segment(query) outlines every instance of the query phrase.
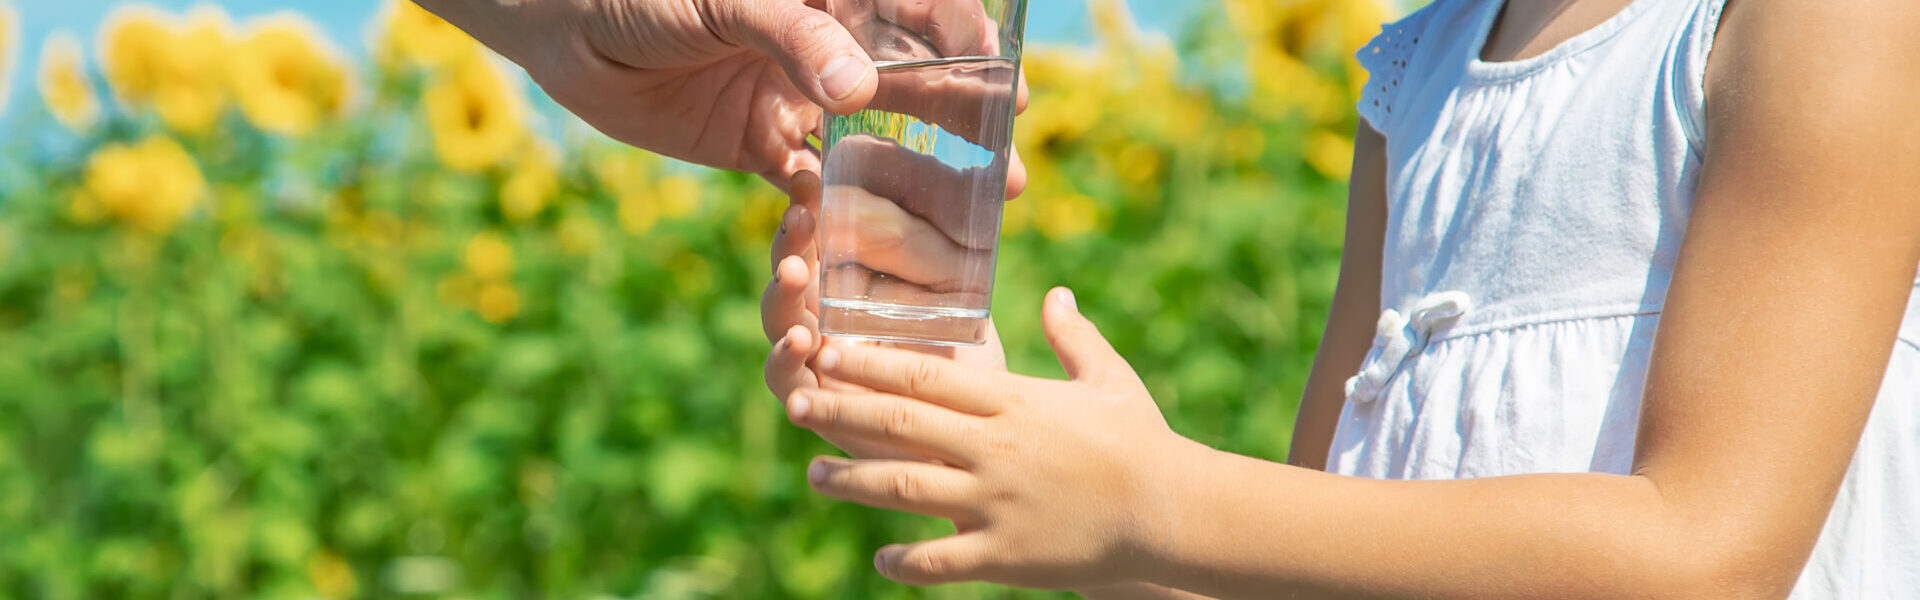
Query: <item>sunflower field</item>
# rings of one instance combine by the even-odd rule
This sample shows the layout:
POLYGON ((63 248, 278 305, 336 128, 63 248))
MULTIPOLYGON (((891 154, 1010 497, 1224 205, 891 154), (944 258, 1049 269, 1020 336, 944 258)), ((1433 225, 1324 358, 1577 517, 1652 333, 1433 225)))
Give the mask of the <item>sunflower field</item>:
MULTIPOLYGON (((879 545, 939 534, 943 523, 834 502, 806 489, 804 464, 832 447, 789 425, 759 377, 768 344, 758 322, 758 296, 769 275, 768 244, 787 201, 759 179, 683 165, 609 141, 554 109, 509 65, 412 3, 391 4, 357 41, 331 39, 297 11, 237 21, 212 4, 174 12, 129 3, 115 8, 96 30, 20 39, 22 5, 0 0, 0 82, 17 81, 0 135, 0 598, 1049 598, 1061 595, 970 584, 918 590, 884 581, 868 565, 879 545), (40 48, 35 65, 17 59, 26 45, 40 48)), ((1015 134, 1032 176, 1029 191, 1007 207, 995 307, 1015 371, 1059 375, 1037 323, 1043 291, 1063 283, 1141 373, 1179 432, 1219 447, 1280 460, 1335 282, 1360 74, 1351 56, 1388 14, 1366 0, 1214 0, 1174 39, 1140 33, 1119 0, 1092 1, 1090 46, 1032 46, 1025 64, 1034 97, 1015 134)))

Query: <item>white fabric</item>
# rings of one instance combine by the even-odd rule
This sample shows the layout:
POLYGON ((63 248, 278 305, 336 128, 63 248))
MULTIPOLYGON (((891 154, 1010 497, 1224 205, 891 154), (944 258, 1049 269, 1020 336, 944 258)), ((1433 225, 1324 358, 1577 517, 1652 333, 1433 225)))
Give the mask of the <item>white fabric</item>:
MULTIPOLYGON (((1479 61, 1481 47, 1501 7, 1500 0, 1439 0, 1392 25, 1357 55, 1372 76, 1358 105, 1364 119, 1387 137, 1389 214, 1382 284, 1383 313, 1374 348, 1350 386, 1328 467, 1335 472, 1378 478, 1459 478, 1531 473, 1629 470, 1650 346, 1700 173, 1704 106, 1703 75, 1724 0, 1637 0, 1615 17, 1534 59, 1497 63, 1479 61)), ((1912 302, 1874 411, 1830 517, 1793 597, 1801 600, 1911 597, 1920 587, 1920 296, 1912 302)))

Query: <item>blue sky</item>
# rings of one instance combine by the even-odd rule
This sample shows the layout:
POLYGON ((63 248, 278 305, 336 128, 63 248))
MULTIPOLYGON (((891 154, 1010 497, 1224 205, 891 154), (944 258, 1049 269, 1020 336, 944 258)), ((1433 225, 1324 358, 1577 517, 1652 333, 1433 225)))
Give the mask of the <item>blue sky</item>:
MULTIPOLYGON (((38 63, 39 46, 50 32, 65 30, 76 33, 86 42, 90 53, 93 33, 102 16, 112 7, 123 3, 103 0, 11 0, 11 4, 21 20, 12 73, 11 98, 6 112, 16 112, 21 105, 35 101, 31 89, 34 68, 38 63)), ((296 10, 315 20, 346 48, 356 51, 363 49, 365 25, 386 0, 220 0, 210 3, 221 5, 238 20, 287 9, 296 10)), ((1084 0, 1037 0, 1030 5, 1029 36, 1031 40, 1058 43, 1076 43, 1089 37, 1084 0)), ((1145 28, 1163 31, 1175 30, 1182 21, 1184 8, 1195 3, 1163 0, 1129 0, 1137 19, 1145 28)), ((145 0, 149 4, 172 10, 181 10, 206 0, 145 0)))

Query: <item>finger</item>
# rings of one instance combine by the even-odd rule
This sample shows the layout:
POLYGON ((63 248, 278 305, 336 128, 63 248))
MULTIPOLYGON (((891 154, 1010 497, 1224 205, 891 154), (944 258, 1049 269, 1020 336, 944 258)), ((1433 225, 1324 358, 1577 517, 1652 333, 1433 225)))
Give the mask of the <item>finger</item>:
POLYGON ((790 395, 787 405, 789 419, 795 424, 823 434, 858 437, 912 450, 957 465, 969 465, 982 432, 982 424, 977 417, 908 398, 870 392, 840 392, 811 388, 796 391, 790 395))
POLYGON ((918 586, 989 579, 995 553, 986 532, 977 530, 941 538, 908 544, 890 545, 879 550, 875 558, 876 569, 886 578, 905 584, 918 586))
POLYGON ((812 363, 817 373, 869 389, 931 402, 968 414, 990 416, 999 413, 1010 401, 1015 400, 1020 379, 1007 373, 966 366, 953 361, 897 349, 837 343, 824 344, 812 363))
POLYGON ((817 317, 808 304, 806 292, 811 282, 810 272, 803 260, 798 256, 789 256, 774 267, 774 280, 768 284, 761 300, 761 316, 763 331, 771 342, 778 342, 792 327, 799 326, 808 329, 817 329, 817 317))
POLYGON ((805 209, 808 217, 807 232, 804 237, 807 245, 807 250, 800 254, 805 261, 809 271, 805 293, 805 305, 808 312, 815 315, 819 314, 818 304, 820 277, 818 243, 818 230, 821 207, 823 185, 817 165, 814 170, 804 171, 796 174, 793 179, 795 193, 791 198, 791 202, 805 209))
POLYGON ((795 0, 702 0, 697 3, 704 21, 724 41, 751 48, 771 58, 783 68, 795 87, 820 106, 839 114, 850 114, 864 107, 877 89, 876 71, 865 51, 842 25, 827 13, 795 0))
POLYGON ((1010 200, 1018 197, 1025 191, 1028 181, 1028 172, 1020 156, 1017 147, 1009 146, 1010 157, 1006 188, 1006 198, 1010 200))
POLYGON ((935 156, 918 152, 879 136, 862 134, 845 137, 836 142, 829 153, 826 166, 834 176, 836 184, 857 187, 874 196, 890 200, 907 213, 927 220, 947 238, 962 246, 975 249, 991 249, 997 239, 999 220, 998 206, 986 206, 975 202, 975 198, 991 198, 1002 194, 980 189, 987 185, 999 185, 995 178, 994 164, 958 169, 951 167, 935 156))
MULTIPOLYGON (((845 385, 821 380, 805 364, 807 359, 817 347, 817 338, 806 328, 795 326, 780 342, 776 343, 765 364, 765 381, 774 395, 784 401, 794 389, 822 387, 840 387, 845 385)), ((821 437, 850 456, 862 459, 889 459, 925 461, 929 458, 910 451, 871 440, 823 433, 821 437)))
POLYGON ((764 366, 764 377, 770 391, 778 398, 785 400, 797 389, 819 387, 820 382, 806 363, 816 349, 815 339, 806 327, 795 325, 776 342, 764 366))
MULTIPOLYGON (((766 380, 769 388, 778 398, 785 400, 794 389, 841 385, 829 381, 821 382, 805 364, 806 358, 810 355, 815 338, 805 328, 795 327, 791 335, 792 341, 782 340, 769 357, 766 367, 766 380)), ((901 448, 862 438, 823 433, 819 436, 856 459, 890 459, 920 461, 928 461, 929 457, 901 448)))
POLYGON ((815 215, 819 214, 823 188, 823 183, 818 171, 798 171, 792 178, 790 202, 808 210, 810 214, 815 215))
POLYGON ((904 28, 924 37, 943 57, 970 56, 990 56, 999 54, 998 24, 988 14, 984 3, 974 0, 930 0, 932 1, 883 2, 882 16, 904 28))
POLYGON ((836 206, 831 222, 822 224, 821 263, 827 268, 855 264, 917 284, 937 292, 984 292, 991 279, 993 264, 987 250, 972 250, 956 244, 927 221, 909 213, 891 200, 876 196, 867 190, 835 184, 826 191, 836 206))
MULTIPOLYGON (((883 272, 876 272, 859 264, 847 264, 828 269, 825 278, 828 289, 833 291, 829 297, 858 299, 865 298, 886 298, 888 302, 913 306, 952 307, 986 306, 989 294, 981 291, 936 291, 883 272)), ((947 327, 949 323, 931 321, 924 324, 931 328, 947 327)), ((899 326, 911 326, 911 323, 901 322, 899 326)))
MULTIPOLYGON (((738 110, 721 110, 708 113, 707 121, 698 128, 682 130, 685 135, 698 136, 701 141, 694 146, 703 156, 729 156, 719 164, 739 164, 739 169, 757 173, 783 191, 789 190, 794 176, 801 171, 819 171, 821 155, 806 136, 823 121, 821 109, 810 96, 792 85, 784 71, 763 68, 757 80, 748 84, 765 92, 755 94, 738 110), (734 137, 720 132, 721 130, 738 132, 734 137), (739 142, 730 144, 724 140, 737 138, 739 142), (704 136, 695 131, 707 132, 704 136)), ((630 107, 621 107, 619 113, 633 120, 630 107)))
MULTIPOLYGON (((768 157, 763 163, 750 163, 762 165, 758 168, 743 166, 741 170, 754 173, 782 192, 790 192, 793 179, 797 173, 817 171, 821 169, 821 153, 802 138, 771 149, 761 149, 758 154, 768 157)), ((749 134, 750 138, 759 134, 749 134)))
POLYGON ((852 461, 829 457, 817 457, 808 467, 808 480, 815 490, 830 497, 874 507, 969 522, 981 520, 977 505, 977 484, 972 475, 954 468, 921 462, 890 460, 852 461))
POLYGON ((805 204, 810 201, 817 206, 820 180, 808 172, 792 179, 795 196, 771 245, 773 281, 766 288, 761 303, 763 330, 776 345, 767 365, 767 380, 771 389, 781 398, 799 385, 819 385, 808 370, 804 380, 794 380, 794 368, 805 370, 804 363, 816 347, 810 332, 818 328, 817 315, 808 304, 807 292, 814 287, 812 271, 805 258, 811 256, 813 219, 805 204))
POLYGON ((1017 86, 1015 110, 1015 114, 1023 114, 1027 108, 1030 94, 1028 84, 1023 65, 1019 73, 1017 80, 1017 86))
MULTIPOLYGON (((787 257, 805 257, 810 250, 814 239, 815 220, 811 211, 796 202, 787 207, 770 246, 770 255, 771 263, 775 268, 787 257)), ((779 275, 776 268, 775 277, 779 275)))
POLYGON ((1043 329, 1063 368, 1069 377, 1098 385, 1132 371, 1120 355, 1100 333, 1094 324, 1079 313, 1073 293, 1065 287, 1056 287, 1047 296, 1043 309, 1043 329))

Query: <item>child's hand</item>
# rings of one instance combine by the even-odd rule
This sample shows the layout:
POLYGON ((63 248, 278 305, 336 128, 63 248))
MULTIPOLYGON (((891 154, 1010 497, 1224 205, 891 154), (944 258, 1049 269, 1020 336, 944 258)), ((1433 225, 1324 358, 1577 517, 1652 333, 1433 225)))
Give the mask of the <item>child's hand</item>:
POLYGON ((1160 514, 1156 489, 1166 465, 1193 446, 1170 429, 1139 378, 1077 309, 1070 292, 1061 287, 1050 294, 1043 310, 1046 333, 1071 381, 1035 379, 890 349, 832 343, 813 362, 817 373, 846 385, 802 388, 787 401, 789 418, 824 435, 877 440, 938 460, 937 464, 888 460, 815 459, 807 472, 810 483, 826 495, 873 506, 953 519, 959 530, 955 536, 880 549, 874 564, 885 577, 914 585, 979 579, 1033 588, 1084 589, 1124 581, 1160 525, 1144 515, 1160 514))
MULTIPOLYGON (((763 329, 774 345, 765 366, 765 377, 768 387, 776 396, 784 399, 795 389, 803 387, 825 387, 854 390, 861 388, 819 376, 805 363, 819 347, 818 320, 818 258, 814 242, 815 219, 821 200, 821 181, 813 172, 803 172, 794 178, 792 202, 773 241, 773 280, 763 293, 762 308, 763 329)), ((914 351, 951 358, 962 363, 995 371, 1005 371, 1004 352, 990 322, 987 344, 962 349, 914 345, 890 345, 914 351)), ((852 456, 863 458, 920 458, 916 455, 852 436, 822 435, 826 439, 852 456)))

